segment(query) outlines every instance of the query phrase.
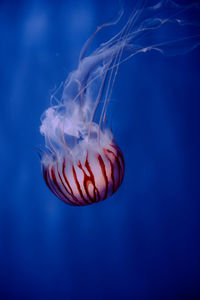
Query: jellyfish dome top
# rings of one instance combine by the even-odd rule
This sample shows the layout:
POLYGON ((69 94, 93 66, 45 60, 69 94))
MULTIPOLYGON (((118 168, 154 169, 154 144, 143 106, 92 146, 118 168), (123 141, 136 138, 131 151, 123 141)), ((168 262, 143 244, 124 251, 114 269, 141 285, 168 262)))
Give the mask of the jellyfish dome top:
POLYGON ((75 206, 84 206, 98 202, 107 198, 116 192, 123 181, 125 170, 125 165, 122 152, 116 143, 113 134, 110 129, 105 127, 107 110, 118 69, 120 64, 137 54, 151 50, 156 50, 166 54, 175 54, 191 50, 199 44, 200 36, 199 31, 190 36, 185 36, 184 25, 193 27, 196 21, 192 22, 188 19, 189 11, 199 11, 199 4, 195 3, 187 6, 181 6, 172 1, 160 1, 152 6, 146 1, 141 1, 142 5, 133 11, 125 24, 119 32, 101 45, 89 55, 86 55, 90 45, 97 33, 105 27, 111 26, 121 22, 123 12, 119 12, 119 16, 115 21, 99 26, 82 48, 77 69, 70 73, 65 83, 61 85, 62 91, 61 99, 47 109, 42 116, 40 131, 45 138, 46 151, 42 155, 41 162, 44 180, 51 191, 59 198, 66 203, 75 206), (178 27, 178 37, 172 39, 166 33, 166 23, 178 27), (162 37, 159 41, 153 44, 150 39, 155 31, 162 37))

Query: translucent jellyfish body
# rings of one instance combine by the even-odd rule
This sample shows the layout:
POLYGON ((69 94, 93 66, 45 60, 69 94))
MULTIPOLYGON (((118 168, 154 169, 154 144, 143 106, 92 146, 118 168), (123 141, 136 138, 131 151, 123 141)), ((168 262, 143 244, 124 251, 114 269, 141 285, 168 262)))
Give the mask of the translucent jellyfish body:
MULTIPOLYGON (((69 149, 66 143, 67 137, 66 135, 63 141, 60 137, 60 145, 52 145, 51 147, 57 147, 59 151, 55 149, 55 153, 50 155, 44 154, 42 161, 43 174, 46 184, 55 195, 66 203, 76 206, 81 206, 91 204, 105 199, 113 194, 118 188, 122 182, 124 175, 124 161, 122 152, 115 143, 112 135, 110 131, 100 132, 100 142, 98 141, 99 129, 97 124, 93 123, 89 138, 87 128, 84 128, 86 124, 84 120, 83 125, 79 124, 82 132, 78 131, 75 133, 76 124, 72 123, 74 127, 72 130, 74 135, 69 137, 70 142, 67 143, 71 146, 69 149)), ((81 119, 75 118, 76 122, 81 119)), ((55 129, 59 131, 59 128, 55 129)))

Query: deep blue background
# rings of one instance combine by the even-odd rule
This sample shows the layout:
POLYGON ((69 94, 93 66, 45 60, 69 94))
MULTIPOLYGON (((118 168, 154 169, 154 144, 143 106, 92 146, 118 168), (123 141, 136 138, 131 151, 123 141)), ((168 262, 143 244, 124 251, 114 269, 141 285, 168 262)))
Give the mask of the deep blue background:
MULTIPOLYGON (((70 1, 0 1, 0 8, 0 86, 0 154, 1 160, 0 183, 1 187, 0 200, 0 299, 65 299, 69 300, 82 299, 146 299, 200 299, 200 162, 199 156, 200 152, 200 49, 195 50, 184 56, 165 57, 155 52, 139 55, 120 67, 112 98, 109 114, 116 140, 123 151, 126 164, 126 172, 124 181, 118 192, 108 200, 92 206, 80 208, 67 206, 55 197, 47 188, 41 174, 40 162, 35 147, 43 143, 43 137, 39 134, 40 116, 49 104, 49 99, 52 89, 66 78, 68 73, 76 68, 81 47, 97 26, 108 20, 115 15, 119 8, 115 0, 105 1, 96 0, 70 1)), ((94 48, 105 38, 109 37, 109 29, 98 36, 94 42, 94 48)), ((126 10, 130 12, 135 1, 124 1, 126 10)))

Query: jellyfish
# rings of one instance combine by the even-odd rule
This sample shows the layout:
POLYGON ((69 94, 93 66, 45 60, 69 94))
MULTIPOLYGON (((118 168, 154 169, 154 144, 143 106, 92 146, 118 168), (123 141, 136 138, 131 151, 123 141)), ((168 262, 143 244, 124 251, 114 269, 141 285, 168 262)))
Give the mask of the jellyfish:
POLYGON ((159 1, 153 5, 147 1, 138 1, 135 8, 119 31, 108 40, 102 43, 92 53, 87 54, 91 44, 99 31, 117 25, 122 21, 124 14, 123 9, 114 21, 101 25, 86 42, 81 51, 77 69, 70 73, 64 83, 58 88, 62 90, 61 97, 44 112, 41 118, 40 132, 44 136, 46 151, 42 151, 41 163, 43 176, 48 188, 60 199, 71 206, 86 206, 106 199, 115 193, 123 182, 125 171, 125 164, 123 154, 116 142, 113 133, 107 125, 107 112, 113 88, 120 64, 124 63, 137 54, 146 52, 151 50, 158 51, 164 54, 171 55, 188 52, 199 45, 200 35, 196 28, 198 28, 195 18, 191 20, 190 15, 199 13, 199 6, 198 2, 183 6, 169 0, 167 1, 159 1), (185 36, 185 26, 195 28, 194 33, 185 36))

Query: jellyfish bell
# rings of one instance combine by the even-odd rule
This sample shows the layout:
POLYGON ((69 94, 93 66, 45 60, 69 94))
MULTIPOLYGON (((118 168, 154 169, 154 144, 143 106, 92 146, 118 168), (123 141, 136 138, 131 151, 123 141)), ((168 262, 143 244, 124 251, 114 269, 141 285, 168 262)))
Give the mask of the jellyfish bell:
POLYGON ((58 157, 54 160, 50 160, 48 159, 42 163, 43 169, 43 174, 46 184, 55 195, 66 203, 77 206, 82 206, 94 203, 105 199, 113 194, 118 188, 122 182, 124 175, 124 162, 122 153, 118 147, 114 144, 110 144, 105 148, 95 149, 95 145, 93 144, 84 149, 86 153, 78 153, 81 155, 75 158, 65 155, 58 157))
POLYGON ((113 134, 110 129, 106 127, 107 110, 119 65, 139 53, 155 50, 167 55, 173 55, 187 52, 198 46, 200 42, 200 32, 196 31, 200 28, 198 20, 188 20, 189 13, 199 12, 199 4, 195 3, 184 7, 170 0, 168 1, 161 0, 154 6, 148 5, 134 10, 125 24, 119 32, 101 45, 89 55, 86 55, 90 45, 97 33, 105 27, 115 25, 123 17, 121 12, 117 20, 100 26, 88 40, 82 48, 77 69, 70 73, 63 87, 61 99, 57 101, 56 105, 52 105, 42 114, 40 132, 45 138, 45 144, 47 151, 42 154, 41 162, 44 180, 51 191, 59 198, 70 205, 81 206, 92 204, 106 199, 117 191, 124 178, 125 166, 122 152, 116 143, 113 134), (171 30, 166 30, 166 24, 174 26, 178 35, 174 38, 170 37, 171 30), (186 35, 190 26, 196 26, 195 34, 186 35), (156 43, 149 43, 155 31, 159 38, 156 43), (188 30, 183 30, 186 25, 188 30))
MULTIPOLYGON (((82 121, 82 114, 76 114, 76 119, 72 114, 64 124, 64 129, 61 129, 64 121, 56 119, 58 123, 54 122, 53 131, 48 143, 51 150, 49 154, 43 155, 42 164, 43 175, 46 183, 50 190, 59 198, 70 205, 79 206, 88 205, 105 199, 115 193, 122 182, 124 175, 124 162, 123 155, 121 151, 114 141, 111 131, 107 130, 99 132, 99 128, 96 123, 88 124, 86 120, 82 121), (89 125, 91 128, 89 132, 89 125)), ((55 114, 48 113, 41 128, 41 132, 45 135, 49 136, 51 128, 48 124, 53 122, 47 118, 55 114)))

